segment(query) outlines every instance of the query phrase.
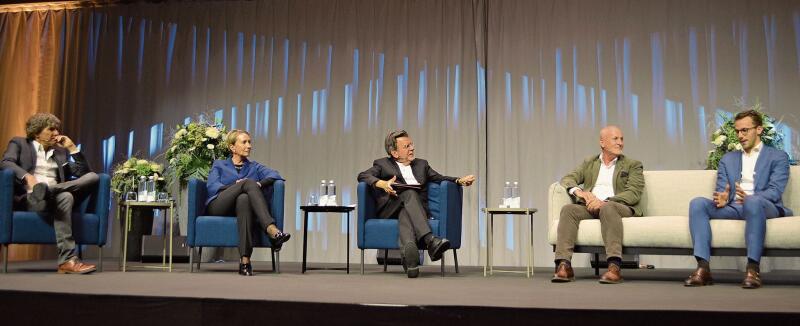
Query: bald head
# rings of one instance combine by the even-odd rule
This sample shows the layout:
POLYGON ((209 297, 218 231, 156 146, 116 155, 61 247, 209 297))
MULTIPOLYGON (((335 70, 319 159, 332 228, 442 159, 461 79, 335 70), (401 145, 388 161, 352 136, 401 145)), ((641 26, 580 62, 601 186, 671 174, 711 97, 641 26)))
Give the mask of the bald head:
POLYGON ((600 134, 600 146, 605 159, 612 160, 622 154, 624 146, 624 140, 622 132, 620 128, 612 124, 601 129, 600 134))

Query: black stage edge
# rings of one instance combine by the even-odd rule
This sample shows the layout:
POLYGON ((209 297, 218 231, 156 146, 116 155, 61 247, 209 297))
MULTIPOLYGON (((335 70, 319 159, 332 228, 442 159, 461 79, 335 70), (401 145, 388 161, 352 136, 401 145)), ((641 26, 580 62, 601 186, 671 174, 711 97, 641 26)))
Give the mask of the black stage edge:
POLYGON ((519 308, 466 306, 431 306, 375 305, 257 300, 237 300, 206 298, 75 294, 63 293, 17 291, 0 291, 0 319, 3 325, 51 325, 63 323, 85 325, 260 325, 319 325, 439 325, 576 324, 606 325, 655 324, 762 324, 779 323, 791 325, 800 323, 800 312, 784 313, 653 310, 606 310, 519 308))

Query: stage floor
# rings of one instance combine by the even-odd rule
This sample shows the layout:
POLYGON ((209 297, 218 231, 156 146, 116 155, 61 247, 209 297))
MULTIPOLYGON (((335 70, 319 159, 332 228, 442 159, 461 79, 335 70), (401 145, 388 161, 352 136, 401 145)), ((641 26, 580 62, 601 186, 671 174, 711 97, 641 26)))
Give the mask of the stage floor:
MULTIPOLYGON (((458 275, 450 265, 445 278, 440 276, 439 266, 424 266, 418 279, 407 279, 399 266, 389 266, 389 271, 384 273, 380 265, 367 265, 365 275, 359 275, 359 264, 351 264, 351 274, 333 270, 316 270, 300 274, 300 263, 282 263, 281 274, 270 273, 270 262, 255 262, 256 277, 243 277, 236 273, 237 263, 204 263, 200 272, 188 273, 188 264, 178 264, 172 273, 155 270, 136 270, 120 273, 116 259, 106 260, 105 271, 86 275, 57 275, 54 261, 10 263, 8 274, 0 274, 0 291, 45 292, 94 295, 195 298, 214 298, 219 299, 401 306, 449 306, 600 310, 641 310, 800 313, 800 271, 774 271, 762 274, 765 286, 757 290, 746 290, 739 287, 743 273, 731 270, 714 270, 715 285, 699 288, 685 288, 681 281, 690 274, 691 270, 623 270, 624 283, 617 285, 600 285, 590 269, 576 269, 577 282, 556 284, 550 282, 552 268, 538 268, 531 279, 523 274, 498 273, 484 278, 482 267, 463 266, 458 275)), ((334 265, 328 264, 309 264, 317 267, 334 265)))

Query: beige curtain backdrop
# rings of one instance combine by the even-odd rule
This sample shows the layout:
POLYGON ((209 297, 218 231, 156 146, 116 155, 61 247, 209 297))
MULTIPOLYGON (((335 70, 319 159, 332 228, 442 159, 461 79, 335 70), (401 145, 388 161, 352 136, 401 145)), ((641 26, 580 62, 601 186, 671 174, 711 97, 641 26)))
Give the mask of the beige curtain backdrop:
MULTIPOLYGON (((427 158, 439 172, 451 175, 477 174, 478 185, 465 189, 461 264, 482 265, 485 245, 481 207, 497 207, 504 181, 519 181, 524 205, 539 208, 534 227, 535 265, 552 266, 552 248, 546 243, 546 188, 587 156, 598 154, 598 130, 605 124, 620 124, 626 136, 626 154, 643 161, 646 169, 702 169, 718 112, 735 112, 734 97, 762 101, 770 114, 783 119, 790 154, 798 158, 800 62, 800 6, 797 1, 519 1, 178 1, 51 5, 0 8, 0 110, 3 140, 22 133, 21 123, 34 111, 54 112, 64 118, 66 132, 78 140, 98 171, 130 155, 156 156, 165 149, 174 126, 204 113, 211 117, 219 112, 227 126, 250 130, 255 135, 254 159, 280 171, 287 179, 286 230, 296 235, 281 255, 284 261, 301 260, 300 209, 321 179, 337 181, 340 203, 355 204, 355 176, 384 154, 381 143, 387 131, 403 127, 413 136, 419 157, 427 158)), ((309 260, 315 262, 344 262, 346 240, 341 217, 330 215, 313 216, 309 236, 309 260)), ((519 217, 496 220, 494 261, 499 265, 525 265, 526 224, 519 217)), ((690 267, 691 257, 647 257, 641 261, 663 267, 690 267)), ((799 268, 795 259, 774 259, 774 268, 799 268)), ((119 235, 113 234, 109 254, 116 254, 119 235)), ((589 256, 578 255, 576 265, 585 265, 589 256)), ((358 257, 353 231, 351 257, 358 257)), ((255 259, 267 260, 267 253, 257 250, 255 259)), ((723 262, 735 267, 737 258, 723 262)))

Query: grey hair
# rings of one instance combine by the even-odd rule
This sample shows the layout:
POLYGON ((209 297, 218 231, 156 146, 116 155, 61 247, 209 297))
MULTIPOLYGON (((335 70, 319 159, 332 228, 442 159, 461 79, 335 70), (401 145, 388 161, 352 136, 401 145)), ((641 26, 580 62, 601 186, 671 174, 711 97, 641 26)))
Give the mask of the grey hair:
POLYGON ((392 156, 391 152, 397 149, 397 138, 404 137, 408 137, 408 133, 404 130, 396 130, 391 132, 386 136, 385 141, 385 147, 386 153, 390 156, 392 156))
POLYGON ((59 129, 61 128, 61 122, 55 115, 48 113, 36 113, 27 120, 25 127, 26 135, 28 139, 35 139, 35 137, 45 129, 52 127, 59 129))

